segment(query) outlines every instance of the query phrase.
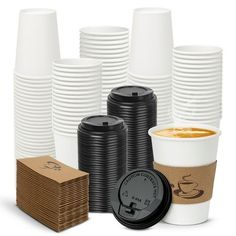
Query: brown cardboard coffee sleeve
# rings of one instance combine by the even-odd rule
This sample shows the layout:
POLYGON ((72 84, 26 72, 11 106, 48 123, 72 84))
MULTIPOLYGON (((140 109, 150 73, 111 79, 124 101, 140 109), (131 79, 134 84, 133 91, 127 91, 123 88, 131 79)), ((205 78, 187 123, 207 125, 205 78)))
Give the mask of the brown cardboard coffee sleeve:
POLYGON ((177 167, 162 165, 154 162, 154 168, 164 174, 168 180, 172 188, 172 202, 178 204, 191 204, 204 202, 210 200, 212 196, 214 180, 216 167, 216 161, 208 165, 201 166, 195 167, 177 167))
POLYGON ((76 170, 54 159, 49 156, 44 156, 36 158, 32 158, 18 159, 17 161, 23 164, 34 171, 38 173, 38 174, 48 178, 48 179, 53 180, 61 184, 68 181, 72 180, 74 181, 84 176, 88 176, 89 175, 85 172, 76 170))

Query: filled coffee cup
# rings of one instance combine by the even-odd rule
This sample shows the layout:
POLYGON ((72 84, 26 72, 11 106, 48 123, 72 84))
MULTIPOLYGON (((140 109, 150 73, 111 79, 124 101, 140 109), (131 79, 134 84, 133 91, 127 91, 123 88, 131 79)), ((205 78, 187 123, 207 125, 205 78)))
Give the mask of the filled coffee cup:
POLYGON ((173 194, 172 204, 169 211, 164 219, 165 222, 173 224, 188 225, 201 223, 207 220, 209 211, 210 201, 212 197, 213 187, 216 165, 216 161, 218 142, 220 133, 219 129, 212 126, 196 124, 168 124, 170 125, 155 126, 148 131, 152 139, 152 145, 154 157, 154 168, 161 172, 166 176, 172 187, 172 196, 173 194))

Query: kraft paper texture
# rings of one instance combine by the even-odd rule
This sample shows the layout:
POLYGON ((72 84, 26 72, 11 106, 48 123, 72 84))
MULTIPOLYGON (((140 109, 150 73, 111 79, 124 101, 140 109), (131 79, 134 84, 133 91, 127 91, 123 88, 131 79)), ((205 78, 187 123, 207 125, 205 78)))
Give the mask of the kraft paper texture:
POLYGON ((204 202, 210 200, 212 197, 214 180, 217 161, 208 165, 196 167, 175 167, 158 164, 154 162, 154 168, 164 174, 168 180, 171 185, 172 189, 172 202, 178 204, 191 204, 204 202))
POLYGON ((60 184, 68 181, 77 179, 82 177, 88 175, 86 172, 80 171, 72 168, 60 162, 49 156, 43 156, 45 157, 32 158, 18 159, 17 161, 25 165, 34 171, 41 175, 57 182, 60 184))

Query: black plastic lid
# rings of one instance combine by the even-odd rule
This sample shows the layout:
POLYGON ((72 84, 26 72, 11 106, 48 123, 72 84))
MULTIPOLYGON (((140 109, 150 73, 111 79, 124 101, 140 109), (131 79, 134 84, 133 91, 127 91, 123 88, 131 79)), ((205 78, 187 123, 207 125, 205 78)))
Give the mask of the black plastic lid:
POLYGON ((112 203, 113 213, 115 217, 120 223, 129 228, 136 229, 144 229, 152 226, 160 221, 166 214, 169 209, 171 203, 172 197, 171 187, 165 176, 159 172, 155 170, 138 169, 128 173, 124 176, 118 181, 117 185, 112 194, 112 198, 111 203, 112 203))
POLYGON ((110 96, 114 99, 119 101, 130 102, 144 101, 152 99, 154 94, 152 89, 146 87, 138 86, 123 86, 121 87, 113 88, 111 91, 110 96))
POLYGON ((102 132, 119 130, 123 127, 124 127, 124 120, 120 118, 115 116, 103 115, 95 115, 97 116, 92 116, 82 119, 81 123, 81 127, 88 130, 93 131, 104 131, 102 132))

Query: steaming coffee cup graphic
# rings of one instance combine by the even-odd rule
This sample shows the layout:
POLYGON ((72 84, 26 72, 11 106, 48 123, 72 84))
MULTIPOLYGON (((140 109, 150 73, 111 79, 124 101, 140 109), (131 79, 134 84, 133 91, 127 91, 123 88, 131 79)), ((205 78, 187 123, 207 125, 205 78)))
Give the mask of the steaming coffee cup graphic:
POLYGON ((59 171, 61 170, 61 166, 59 164, 52 161, 47 161, 47 163, 43 165, 45 166, 42 168, 46 169, 50 169, 54 170, 59 171))
POLYGON ((178 189, 174 190, 174 194, 178 196, 179 197, 189 199, 197 198, 201 196, 204 192, 203 190, 197 189, 198 185, 198 183, 191 179, 191 174, 190 174, 182 177, 182 180, 178 181, 178 189))

